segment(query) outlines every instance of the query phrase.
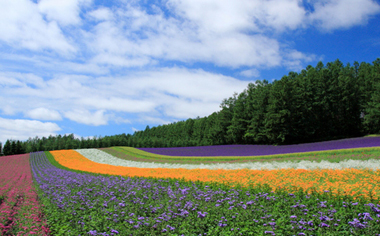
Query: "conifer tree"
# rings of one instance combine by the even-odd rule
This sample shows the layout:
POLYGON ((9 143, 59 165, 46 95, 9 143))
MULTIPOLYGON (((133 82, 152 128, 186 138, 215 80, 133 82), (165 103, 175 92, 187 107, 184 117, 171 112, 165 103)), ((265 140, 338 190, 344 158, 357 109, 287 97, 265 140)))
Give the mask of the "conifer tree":
POLYGON ((10 140, 7 140, 5 143, 3 150, 3 154, 6 156, 8 155, 12 155, 11 144, 10 140))

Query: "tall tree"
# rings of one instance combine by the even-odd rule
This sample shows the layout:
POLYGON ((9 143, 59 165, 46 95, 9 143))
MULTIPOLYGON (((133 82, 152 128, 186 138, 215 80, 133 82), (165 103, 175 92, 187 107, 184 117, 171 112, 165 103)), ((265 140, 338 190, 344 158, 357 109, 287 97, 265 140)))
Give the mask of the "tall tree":
POLYGON ((247 129, 245 132, 244 137, 247 143, 267 143, 268 140, 265 134, 264 119, 267 112, 268 106, 269 95, 271 87, 271 84, 267 83, 269 82, 265 80, 263 81, 258 81, 254 84, 250 83, 247 90, 248 95, 247 98, 247 111, 250 115, 250 118, 247 129))
POLYGON ((270 96, 268 102, 268 111, 265 115, 265 133, 270 143, 279 144, 287 143, 290 134, 291 128, 291 107, 295 104, 292 104, 293 94, 292 88, 291 81, 288 76, 284 76, 281 80, 274 82, 270 91, 270 96))
POLYGON ((364 118, 364 124, 367 128, 367 132, 370 133, 375 134, 379 134, 380 132, 380 82, 379 82, 374 85, 376 91, 372 94, 371 99, 365 111, 366 113, 365 117, 364 118))
POLYGON ((243 92, 239 94, 235 103, 233 110, 233 114, 231 122, 231 124, 227 129, 227 133, 229 137, 229 139, 232 139, 234 143, 242 143, 244 142, 243 138, 249 122, 249 119, 246 108, 247 96, 247 92, 245 89, 243 92))
POLYGON ((3 153, 5 156, 14 154, 12 153, 11 142, 10 140, 6 140, 5 145, 4 143, 3 153))

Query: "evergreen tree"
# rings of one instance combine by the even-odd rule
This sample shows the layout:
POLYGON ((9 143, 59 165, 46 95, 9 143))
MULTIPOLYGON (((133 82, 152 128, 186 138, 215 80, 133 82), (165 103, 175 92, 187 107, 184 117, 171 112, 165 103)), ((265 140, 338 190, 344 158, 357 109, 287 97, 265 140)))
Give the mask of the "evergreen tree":
POLYGON ((7 140, 4 145, 3 149, 3 153, 5 156, 10 155, 12 155, 11 141, 9 140, 7 140))
POLYGON ((22 154, 26 152, 24 151, 23 148, 21 141, 17 140, 16 145, 16 153, 14 154, 22 154))
POLYGON ((234 143, 243 143, 243 138, 249 122, 249 118, 246 111, 247 93, 245 89, 242 93, 240 93, 235 103, 233 110, 233 114, 231 122, 231 124, 227 129, 227 134, 229 137, 229 139, 232 139, 234 143))
POLYGON ((268 107, 269 93, 272 86, 266 80, 262 81, 258 81, 254 84, 249 84, 247 92, 248 93, 247 100, 248 98, 246 111, 250 114, 250 118, 247 129, 245 132, 244 137, 247 143, 267 143, 268 140, 265 134, 264 119, 265 115, 267 112, 268 107))
POLYGON ((372 95, 371 99, 365 111, 366 113, 364 119, 364 124, 367 128, 367 132, 373 134, 379 134, 380 132, 380 82, 378 82, 375 86, 375 91, 372 95))
POLYGON ((11 143, 11 155, 14 155, 18 154, 17 151, 17 145, 16 140, 12 140, 11 143))

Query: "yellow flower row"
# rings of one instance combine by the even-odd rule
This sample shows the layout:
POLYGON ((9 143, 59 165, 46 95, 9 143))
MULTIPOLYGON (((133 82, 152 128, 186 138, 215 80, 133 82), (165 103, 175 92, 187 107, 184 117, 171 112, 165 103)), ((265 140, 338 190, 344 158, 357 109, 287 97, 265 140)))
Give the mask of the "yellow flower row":
POLYGON ((325 169, 321 170, 287 169, 271 170, 251 170, 247 169, 235 170, 228 170, 186 169, 180 168, 176 169, 164 168, 141 168, 116 166, 105 164, 100 164, 89 160, 74 150, 60 150, 51 152, 57 162, 66 167, 72 169, 102 174, 118 175, 132 177, 136 176, 141 177, 170 178, 183 178, 187 180, 193 181, 216 182, 228 184, 232 186, 239 184, 242 186, 249 186, 253 187, 259 184, 268 184, 274 190, 281 188, 291 190, 302 188, 309 193, 314 189, 320 192, 330 189, 333 194, 340 192, 356 197, 361 196, 369 198, 370 194, 378 201, 380 200, 380 170, 375 171, 369 170, 350 169, 338 170, 325 169))

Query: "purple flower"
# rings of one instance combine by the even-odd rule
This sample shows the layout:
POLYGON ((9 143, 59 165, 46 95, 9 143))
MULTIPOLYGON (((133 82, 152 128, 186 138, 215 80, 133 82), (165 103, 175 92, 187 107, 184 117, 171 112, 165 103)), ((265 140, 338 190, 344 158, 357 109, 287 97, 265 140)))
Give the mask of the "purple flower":
POLYGON ((331 227, 327 224, 322 222, 319 226, 322 227, 331 227))
POLYGON ((92 230, 87 233, 90 235, 97 235, 97 231, 96 230, 92 230))
POLYGON ((353 221, 349 222, 348 223, 356 228, 365 228, 365 225, 360 223, 360 221, 359 220, 355 218, 353 221))
POLYGON ((322 221, 327 221, 332 220, 328 217, 326 216, 322 216, 318 218, 322 221))
POLYGON ((363 216, 363 220, 368 220, 366 219, 370 220, 374 220, 373 219, 370 215, 370 213, 363 213, 364 217, 363 216))
POLYGON ((111 233, 119 234, 119 232, 117 230, 111 229, 111 233))
POLYGON ((206 212, 203 213, 199 211, 200 212, 196 212, 198 213, 198 217, 201 218, 205 218, 208 213, 206 212))

